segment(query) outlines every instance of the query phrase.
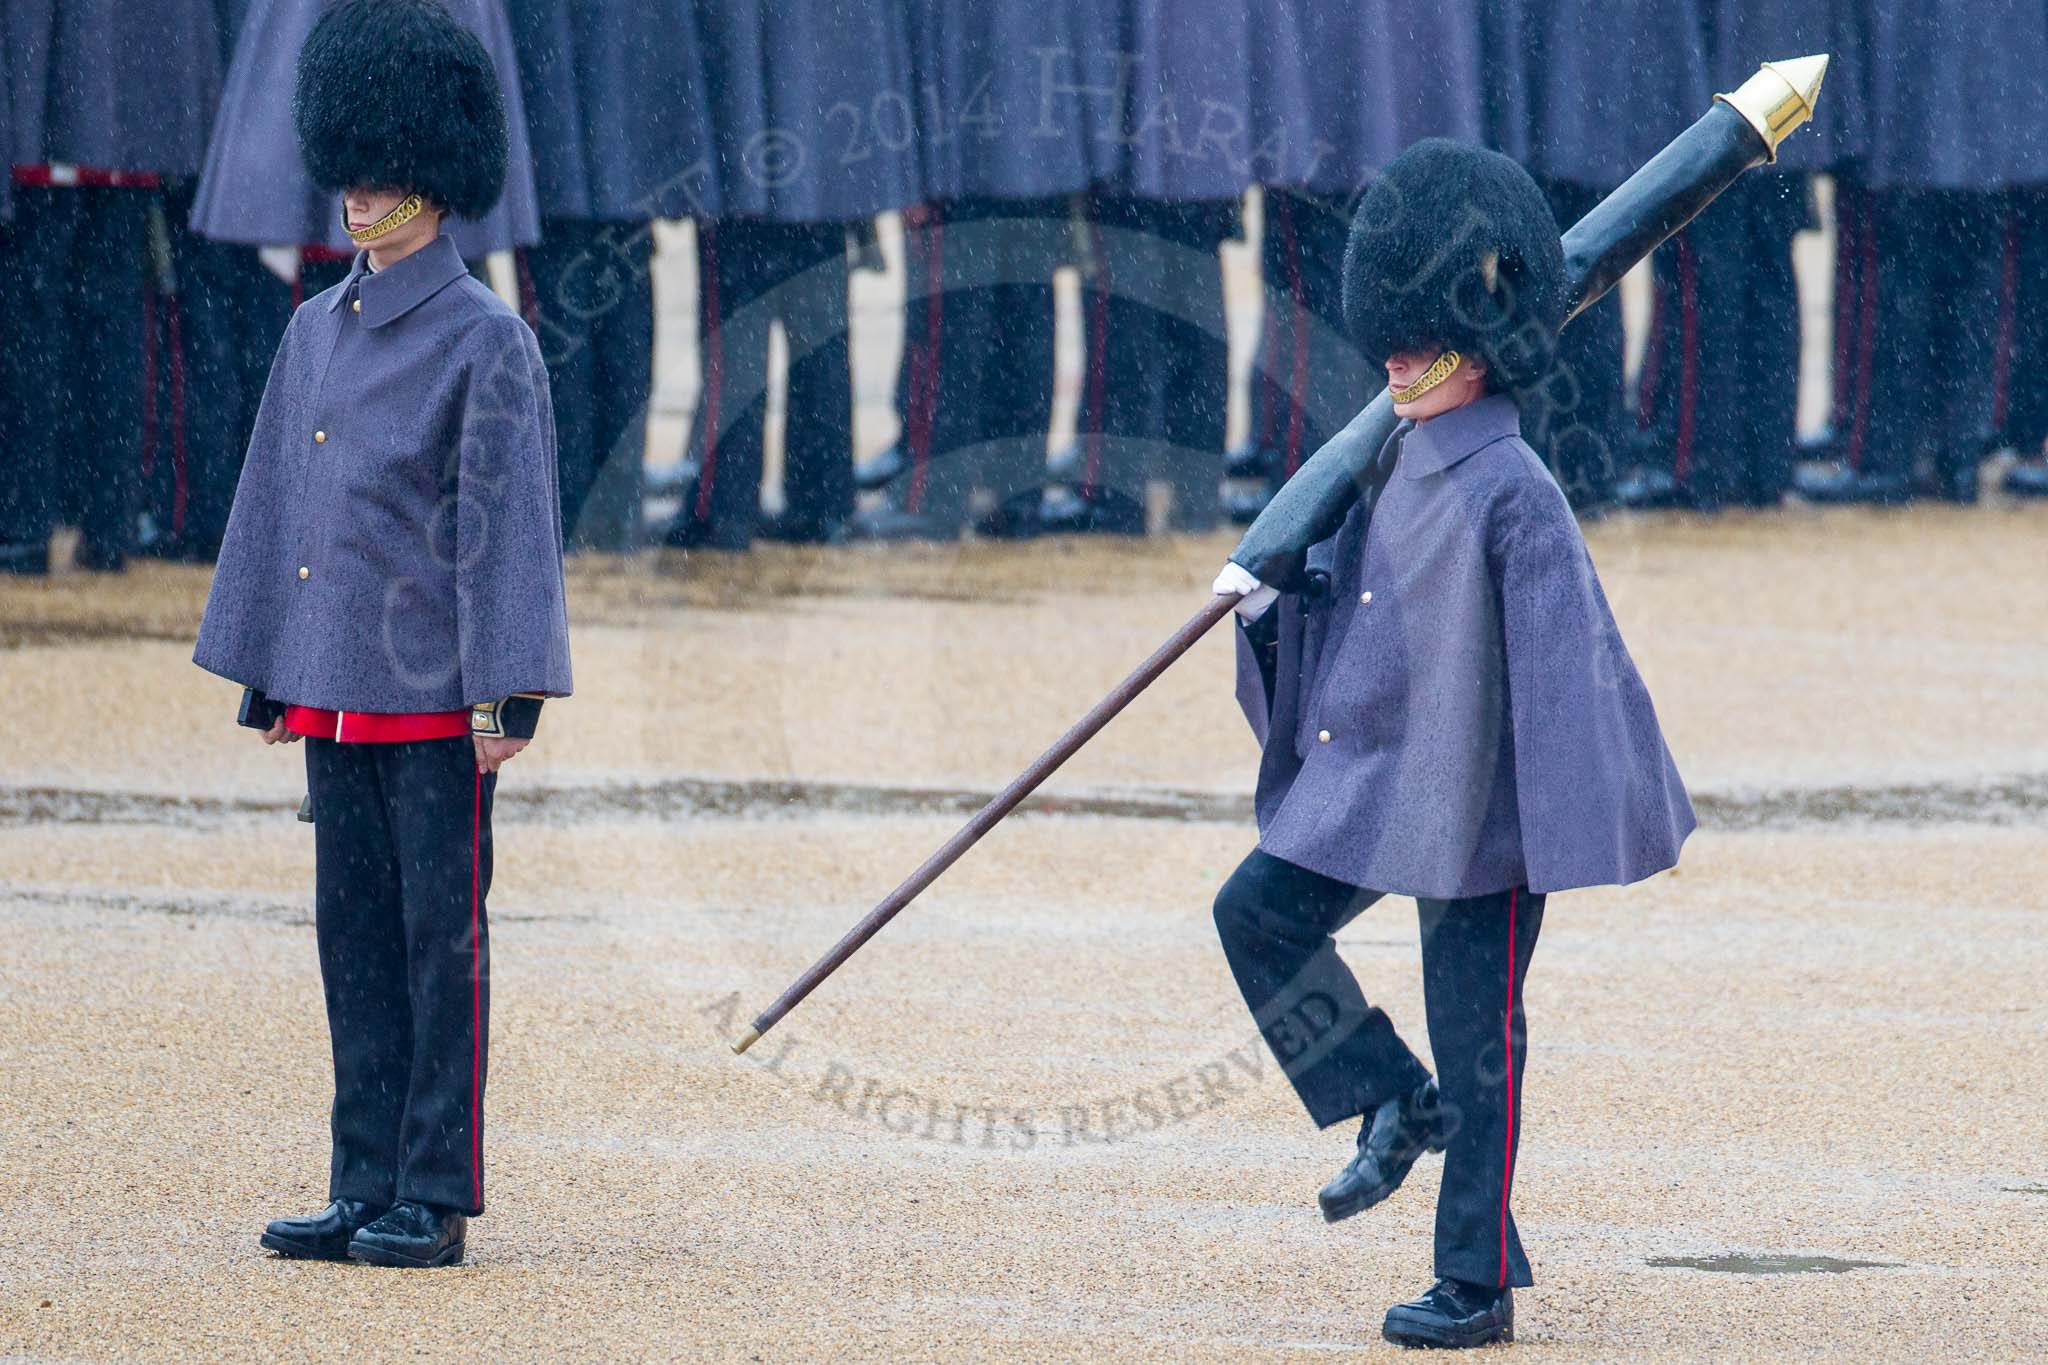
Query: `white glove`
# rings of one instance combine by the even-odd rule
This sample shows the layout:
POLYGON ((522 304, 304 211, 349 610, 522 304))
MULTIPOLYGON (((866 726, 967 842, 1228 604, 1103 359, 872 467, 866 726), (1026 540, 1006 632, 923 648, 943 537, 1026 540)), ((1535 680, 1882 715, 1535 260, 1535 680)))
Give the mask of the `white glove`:
POLYGON ((1241 599, 1234 609, 1248 622, 1258 620, 1278 597, 1278 590, 1264 585, 1248 571, 1233 561, 1228 561, 1212 585, 1212 592, 1218 595, 1239 595, 1241 599))

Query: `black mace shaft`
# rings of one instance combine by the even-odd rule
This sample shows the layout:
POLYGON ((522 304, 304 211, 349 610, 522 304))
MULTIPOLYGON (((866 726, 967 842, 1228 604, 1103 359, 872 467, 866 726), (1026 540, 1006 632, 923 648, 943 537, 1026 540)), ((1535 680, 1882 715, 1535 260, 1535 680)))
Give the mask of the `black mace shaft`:
MULTIPOLYGON (((1566 321, 1602 297, 1631 267, 1695 216, 1743 172, 1774 157, 1779 142, 1811 116, 1828 59, 1820 55, 1767 64, 1733 94, 1717 96, 1712 107, 1562 237, 1567 276, 1575 300, 1566 321)), ((1023 800, 1234 607, 1235 596, 1217 596, 969 821, 762 1012, 732 1049, 743 1053, 1023 800)), ((1390 397, 1384 390, 1292 476, 1247 531, 1229 558, 1263 581, 1274 576, 1298 553, 1335 532, 1364 485, 1366 468, 1396 424, 1390 397)))
MULTIPOLYGON (((1732 94, 1717 96, 1710 109, 1562 236, 1567 279, 1574 300, 1567 322, 1605 295, 1627 271, 1701 211, 1747 169, 1774 159, 1781 140, 1810 117, 1828 61, 1824 54, 1767 64, 1732 94)), ((1358 495, 1366 469, 1398 422, 1385 390, 1295 472, 1248 529, 1229 558, 1263 581, 1278 575, 1299 551, 1335 533, 1358 495)))
POLYGON ((1216 596, 973 817, 761 1013, 732 1049, 743 1053, 1075 753, 1233 608, 1239 599, 1233 595, 1216 596))

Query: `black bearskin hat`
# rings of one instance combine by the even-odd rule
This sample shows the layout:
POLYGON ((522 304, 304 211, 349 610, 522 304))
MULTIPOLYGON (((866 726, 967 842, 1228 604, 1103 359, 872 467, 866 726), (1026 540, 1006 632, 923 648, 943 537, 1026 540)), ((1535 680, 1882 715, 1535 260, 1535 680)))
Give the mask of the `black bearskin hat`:
POLYGON ((389 186, 416 193, 465 218, 480 218, 497 202, 503 186, 508 156, 506 120, 495 67, 479 38, 435 0, 344 0, 324 12, 299 53, 293 112, 298 145, 309 176, 321 189, 336 192, 358 186, 389 186))
POLYGON ((1484 360, 1496 387, 1510 389, 1533 383, 1548 370, 1568 304, 1559 229, 1541 191, 1526 171, 1507 156, 1442 139, 1418 141, 1392 161, 1362 195, 1351 224, 1343 268, 1343 311, 1353 342, 1376 369, 1392 354, 1442 345, 1484 360))

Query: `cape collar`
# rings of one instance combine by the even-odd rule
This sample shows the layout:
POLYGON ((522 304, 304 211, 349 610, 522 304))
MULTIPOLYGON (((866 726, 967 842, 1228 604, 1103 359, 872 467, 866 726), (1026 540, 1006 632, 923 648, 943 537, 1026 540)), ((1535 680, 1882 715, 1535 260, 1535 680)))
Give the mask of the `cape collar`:
POLYGON ((467 272, 451 236, 443 232, 429 243, 382 270, 369 270, 367 249, 358 249, 345 282, 329 302, 330 312, 338 309, 353 287, 357 289, 362 303, 361 320, 365 327, 376 327, 395 320, 467 272))
POLYGON ((1411 426, 1404 436, 1399 464, 1406 477, 1419 478, 1442 471, 1493 442, 1519 434, 1519 413, 1511 397, 1495 393, 1411 426))

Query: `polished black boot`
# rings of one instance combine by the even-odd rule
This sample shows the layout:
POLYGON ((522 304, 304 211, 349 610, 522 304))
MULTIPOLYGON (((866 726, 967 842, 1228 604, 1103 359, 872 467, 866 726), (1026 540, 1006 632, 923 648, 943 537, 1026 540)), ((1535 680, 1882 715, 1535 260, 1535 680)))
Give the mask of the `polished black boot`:
POLYGON ((1408 1347, 1462 1348, 1513 1342, 1513 1298, 1511 1289, 1474 1285, 1451 1279, 1442 1279, 1420 1298, 1389 1309, 1384 1322, 1383 1335, 1389 1342, 1408 1347))
POLYGON ((1895 504, 1907 502, 1914 496, 1910 481, 1904 475, 1861 473, 1842 466, 1811 470, 1803 469, 1794 475, 1793 487, 1805 499, 1820 503, 1863 503, 1895 504))
POLYGON ((877 491, 888 486, 904 474, 910 465, 901 445, 892 445, 873 457, 856 462, 854 469, 854 485, 857 491, 877 491))
POLYGON ((2006 471, 2002 485, 2004 491, 2009 494, 2032 497, 2048 497, 2048 462, 2038 458, 2017 460, 2006 471))
POLYGON ((271 1220, 259 1239, 260 1245, 288 1257, 341 1261, 347 1259, 351 1240, 354 1234, 384 1213, 384 1205, 349 1199, 337 1199, 318 1215, 271 1220))
POLYGON ((466 1217, 460 1213, 412 1201, 401 1201, 378 1219, 357 1231, 346 1247, 351 1259, 376 1265, 417 1268, 437 1267, 460 1263, 465 1253, 466 1217))
POLYGON ((1441 1152, 1447 1147, 1456 1123, 1439 1104, 1436 1083, 1431 1079, 1408 1096, 1387 1099, 1362 1125, 1356 1153, 1336 1178, 1319 1192, 1318 1201, 1326 1222, 1339 1221, 1371 1207, 1387 1198, 1399 1187, 1411 1167, 1425 1150, 1441 1152))

